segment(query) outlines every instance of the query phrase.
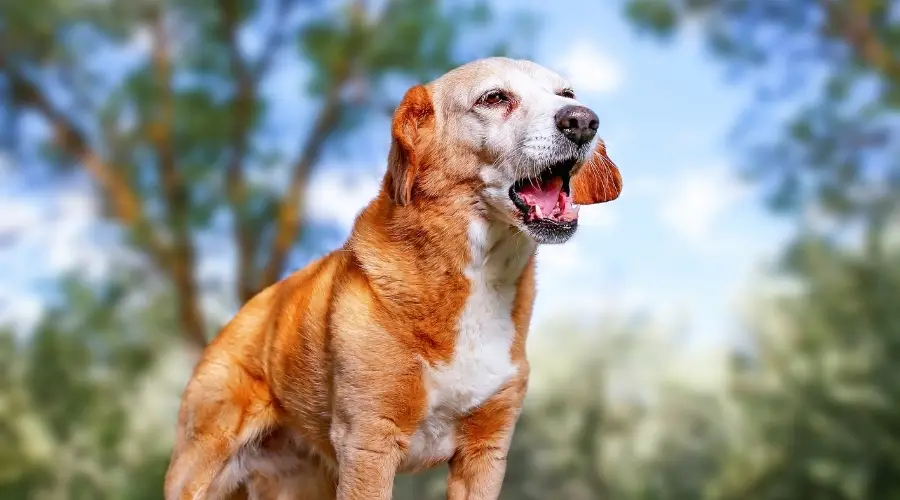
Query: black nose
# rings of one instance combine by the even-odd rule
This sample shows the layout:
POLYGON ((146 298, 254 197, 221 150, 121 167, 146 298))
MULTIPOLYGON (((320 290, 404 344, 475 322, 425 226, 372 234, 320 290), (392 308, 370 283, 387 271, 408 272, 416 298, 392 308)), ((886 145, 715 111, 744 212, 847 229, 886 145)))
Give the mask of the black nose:
POLYGON ((561 131, 564 136, 574 143, 580 146, 589 142, 593 139, 599 126, 599 121, 597 115, 588 108, 583 106, 570 105, 564 107, 557 112, 555 116, 556 127, 561 131))

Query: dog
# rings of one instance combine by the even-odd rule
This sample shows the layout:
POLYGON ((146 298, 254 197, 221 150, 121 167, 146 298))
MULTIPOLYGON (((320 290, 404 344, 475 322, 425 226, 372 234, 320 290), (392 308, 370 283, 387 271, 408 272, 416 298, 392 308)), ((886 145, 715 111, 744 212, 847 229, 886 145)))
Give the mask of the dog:
POLYGON ((430 83, 409 88, 394 114, 386 172, 378 195, 358 214, 345 245, 265 289, 246 303, 204 351, 182 396, 176 441, 164 485, 166 499, 225 499, 239 491, 253 498, 364 500, 390 500, 395 475, 449 463, 448 500, 497 500, 505 472, 505 460, 530 376, 525 347, 535 293, 535 256, 539 244, 562 244, 576 232, 579 206, 616 200, 622 190, 622 178, 598 135, 599 117, 580 103, 564 77, 531 61, 488 57, 457 67, 430 83))

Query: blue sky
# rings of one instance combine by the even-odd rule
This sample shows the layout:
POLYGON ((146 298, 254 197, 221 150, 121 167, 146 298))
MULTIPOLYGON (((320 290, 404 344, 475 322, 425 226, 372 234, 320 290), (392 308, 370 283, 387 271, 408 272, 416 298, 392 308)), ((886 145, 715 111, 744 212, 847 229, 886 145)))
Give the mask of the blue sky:
POLYGON ((609 205, 584 208, 583 214, 596 217, 602 224, 582 228, 572 248, 544 249, 540 263, 542 288, 537 307, 539 319, 552 317, 554 313, 573 314, 568 293, 578 294, 586 312, 601 310, 607 305, 638 311, 650 311, 672 320, 687 319, 691 342, 720 342, 738 330, 736 310, 758 273, 783 244, 788 234, 788 224, 765 213, 757 190, 739 181, 734 165, 737 157, 727 139, 739 113, 752 102, 749 87, 726 86, 720 67, 705 54, 699 34, 688 29, 673 45, 663 45, 636 36, 620 15, 618 2, 532 2, 529 6, 540 11, 546 27, 538 47, 537 60, 570 75, 583 101, 598 112, 610 153, 622 171, 625 186, 621 197, 609 205), (576 24, 574 19, 592 19, 591 30, 576 24), (565 266, 558 261, 567 258, 576 261, 565 266))
MULTIPOLYGON (((611 156, 621 169, 625 188, 621 198, 609 204, 583 208, 581 231, 568 245, 541 248, 539 259, 539 291, 536 308, 537 335, 550 335, 555 318, 597 320, 607 313, 647 312, 669 321, 687 321, 688 342, 704 344, 725 342, 737 331, 736 308, 753 280, 783 244, 789 233, 788 223, 765 213, 758 192, 737 180, 733 148, 725 141, 739 113, 751 103, 749 88, 726 85, 718 65, 704 54, 698 35, 689 30, 671 46, 637 38, 622 18, 617 2, 504 2, 496 1, 499 14, 523 7, 538 13, 542 28, 534 40, 535 60, 568 75, 583 102, 597 111, 611 156)), ((16 182, 16 176, 0 156, 0 232, 29 228, 15 246, 0 249, 0 320, 13 319, 24 325, 39 312, 44 297, 41 284, 59 272, 78 268, 99 276, 106 270, 108 248, 95 241, 97 205, 80 184, 36 190, 16 182), (65 215, 47 223, 49 212, 65 215)), ((345 235, 355 214, 375 192, 384 164, 388 132, 377 128, 351 156, 352 169, 328 169, 328 162, 348 162, 334 154, 327 157, 308 202, 313 218, 338 223, 345 235)), ((284 146, 295 146, 297 123, 307 105, 296 91, 305 74, 301 68, 289 67, 273 77, 265 89, 280 98, 277 110, 269 119, 270 128, 291 129, 284 146)), ((207 255, 200 273, 209 276, 230 272, 232 254, 207 255)))

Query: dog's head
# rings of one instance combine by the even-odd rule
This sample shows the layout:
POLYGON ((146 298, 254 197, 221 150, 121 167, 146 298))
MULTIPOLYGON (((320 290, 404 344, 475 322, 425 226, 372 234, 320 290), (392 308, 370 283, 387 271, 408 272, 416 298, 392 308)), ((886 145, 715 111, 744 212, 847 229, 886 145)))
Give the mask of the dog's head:
POLYGON ((604 143, 597 135, 599 121, 595 113, 579 103, 573 90, 560 75, 532 62, 502 58, 490 58, 476 61, 452 70, 433 82, 411 88, 395 112, 392 128, 393 143, 390 151, 386 187, 394 202, 402 205, 414 202, 416 197, 429 198, 458 195, 461 189, 474 190, 491 217, 498 218, 528 233, 539 243, 560 243, 569 239, 577 228, 578 206, 605 202, 618 198, 622 185, 621 174, 607 155, 604 143))

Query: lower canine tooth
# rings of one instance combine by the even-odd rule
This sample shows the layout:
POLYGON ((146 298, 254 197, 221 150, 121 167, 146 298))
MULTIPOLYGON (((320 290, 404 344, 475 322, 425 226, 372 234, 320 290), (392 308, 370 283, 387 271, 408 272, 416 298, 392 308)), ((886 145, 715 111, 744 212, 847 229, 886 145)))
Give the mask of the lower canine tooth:
POLYGON ((544 218, 541 208, 539 205, 536 205, 535 208, 535 212, 537 217, 540 218, 544 218))

